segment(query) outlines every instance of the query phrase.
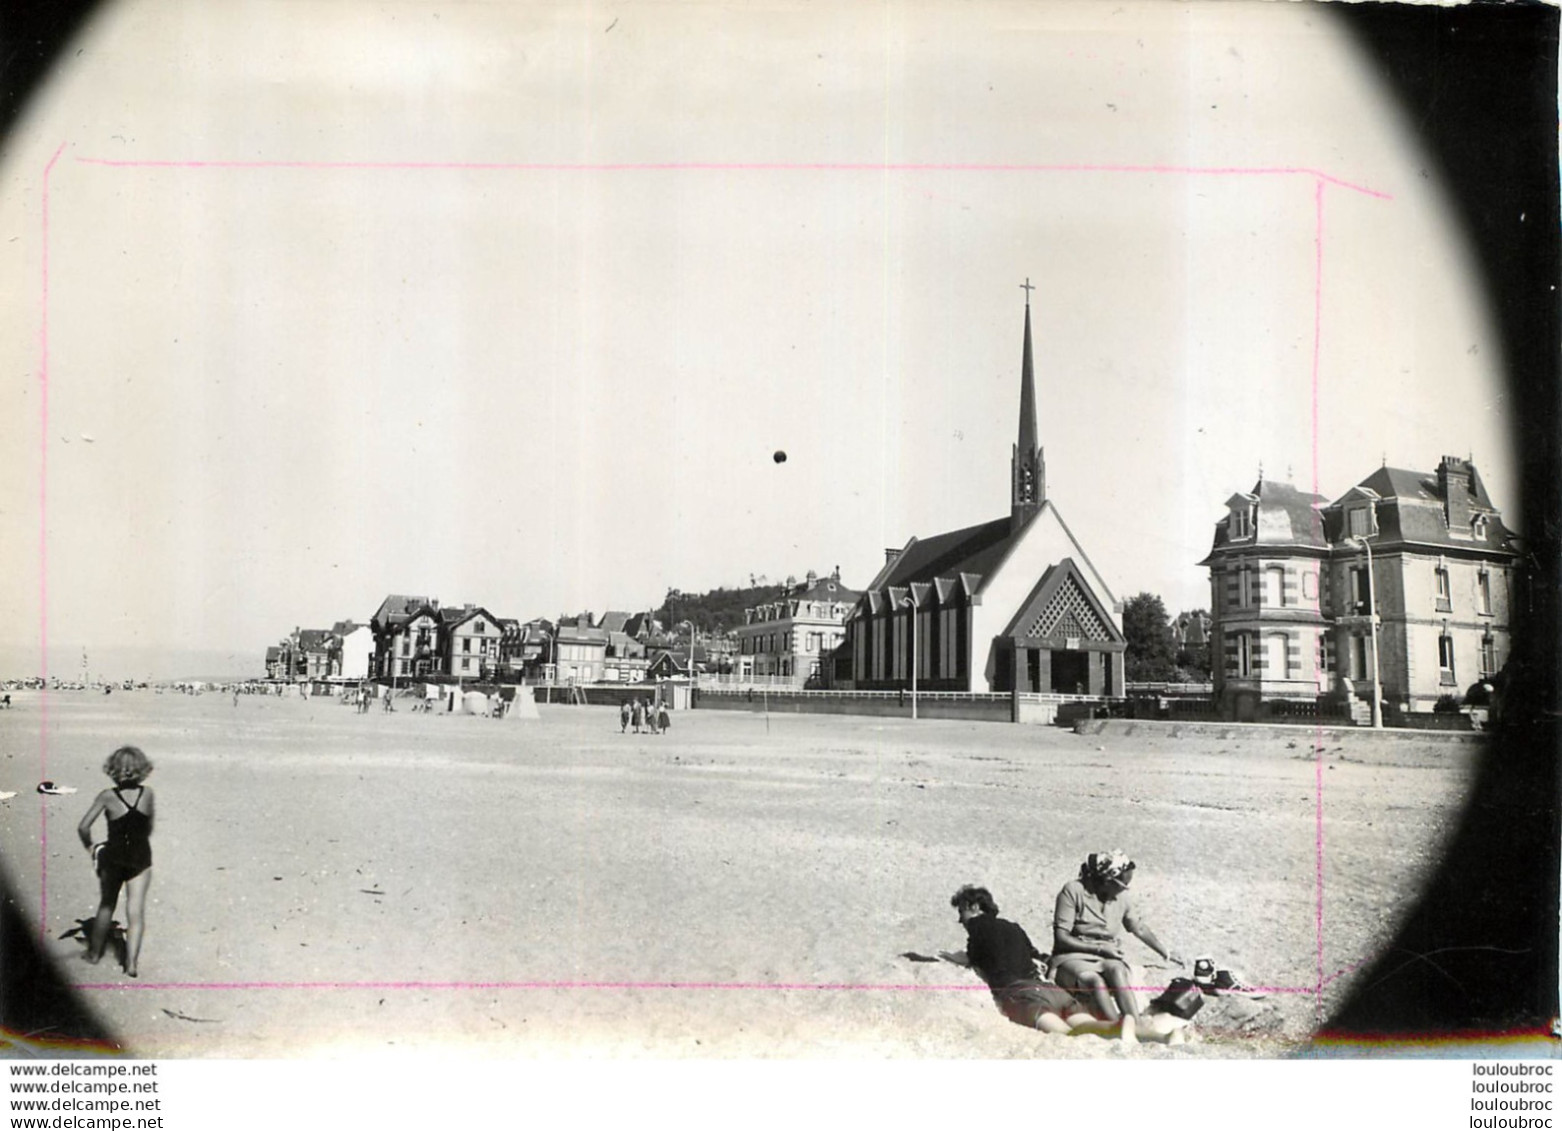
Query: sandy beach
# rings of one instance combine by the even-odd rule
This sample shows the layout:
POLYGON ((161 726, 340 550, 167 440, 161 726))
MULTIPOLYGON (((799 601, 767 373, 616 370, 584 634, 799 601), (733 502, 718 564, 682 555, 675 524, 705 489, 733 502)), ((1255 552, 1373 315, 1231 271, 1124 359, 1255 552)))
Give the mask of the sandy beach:
MULTIPOLYGON (((1121 1056, 1116 1041, 1042 1036, 1003 1021, 973 973, 947 962, 908 959, 964 946, 948 897, 966 881, 990 886, 1003 911, 1048 949, 1053 898, 1090 850, 1123 846, 1140 862, 1134 896, 1163 941, 1185 957, 1208 954, 1269 994, 1261 1000, 1212 999, 1190 1047, 1143 1049, 1142 1056, 1277 1056, 1302 1041, 1388 941, 1451 829, 1475 766, 1473 745, 1350 735, 1315 752, 1311 730, 1277 738, 1078 735, 1058 729, 975 723, 680 711, 666 736, 622 735, 612 708, 541 706, 538 721, 354 711, 338 701, 137 693, 50 695, 22 695, 0 721, 0 817, 7 880, 38 916, 45 945, 130 1051, 160 1057, 293 1057, 444 1048, 488 1055, 998 1057, 1121 1056), (138 743, 156 763, 155 865, 140 979, 82 961, 80 942, 59 936, 95 909, 96 883, 74 827, 100 787, 102 759, 120 742, 138 743), (44 798, 33 791, 43 776, 80 792, 44 798)), ((1175 974, 1131 941, 1148 985, 1175 974)))

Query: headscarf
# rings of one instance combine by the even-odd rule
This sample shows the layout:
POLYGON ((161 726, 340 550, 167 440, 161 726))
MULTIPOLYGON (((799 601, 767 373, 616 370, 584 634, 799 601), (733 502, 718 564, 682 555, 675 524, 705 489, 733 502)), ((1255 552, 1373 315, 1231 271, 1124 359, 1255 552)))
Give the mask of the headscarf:
POLYGON ((1121 848, 1105 852, 1091 853, 1080 868, 1080 881, 1116 880, 1126 886, 1129 881, 1136 866, 1134 861, 1121 848))

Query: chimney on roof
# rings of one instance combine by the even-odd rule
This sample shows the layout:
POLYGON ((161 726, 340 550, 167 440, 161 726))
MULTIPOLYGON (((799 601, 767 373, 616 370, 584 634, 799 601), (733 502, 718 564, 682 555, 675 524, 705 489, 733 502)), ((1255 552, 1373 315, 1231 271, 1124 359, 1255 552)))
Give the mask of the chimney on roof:
POLYGON ((818 578, 816 572, 810 569, 806 575, 806 586, 811 589, 817 582, 818 578))
POLYGON ((896 562, 901 553, 901 549, 896 547, 888 547, 885 549, 886 565, 890 565, 896 562))
POLYGON ((1437 470, 1437 483, 1444 502, 1445 516, 1449 530, 1468 530, 1471 523, 1472 478, 1470 464, 1456 457, 1444 456, 1437 470))
POLYGON ((440 600, 436 598, 430 600, 430 606, 433 610, 438 611, 440 604, 440 600))
POLYGON ((833 570, 831 576, 831 580, 839 583, 840 579, 840 572, 839 567, 837 564, 833 570))

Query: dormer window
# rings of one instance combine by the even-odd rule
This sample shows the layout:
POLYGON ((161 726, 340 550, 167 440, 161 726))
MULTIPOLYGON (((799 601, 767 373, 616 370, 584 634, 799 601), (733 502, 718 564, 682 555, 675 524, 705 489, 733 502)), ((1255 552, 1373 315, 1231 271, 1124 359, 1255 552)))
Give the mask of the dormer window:
POLYGON ((1349 508, 1347 515, 1347 532, 1349 537, 1362 538, 1370 536, 1375 533, 1373 526, 1373 516, 1371 508, 1364 506, 1349 508))
POLYGON ((1473 517, 1471 524, 1472 536, 1477 539, 1486 539, 1488 531, 1489 516, 1484 514, 1478 514, 1473 517))
POLYGON ((1248 508, 1234 508, 1231 513, 1231 538, 1236 539, 1247 538, 1253 534, 1252 511, 1248 508))

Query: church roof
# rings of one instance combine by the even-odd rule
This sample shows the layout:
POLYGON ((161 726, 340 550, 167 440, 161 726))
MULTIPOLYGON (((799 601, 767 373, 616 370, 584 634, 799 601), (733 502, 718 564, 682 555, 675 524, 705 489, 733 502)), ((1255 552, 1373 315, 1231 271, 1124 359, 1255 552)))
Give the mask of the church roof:
POLYGON ((913 582, 931 583, 938 578, 957 579, 961 573, 986 577, 1002 560, 1018 533, 1013 527, 1009 515, 999 519, 922 539, 913 539, 890 566, 888 572, 876 580, 875 588, 903 587, 913 582))

